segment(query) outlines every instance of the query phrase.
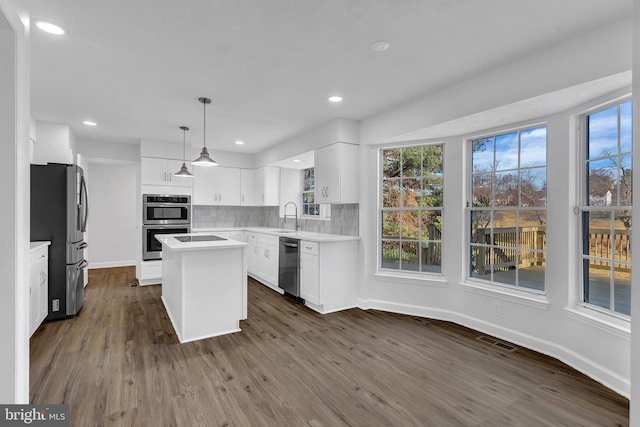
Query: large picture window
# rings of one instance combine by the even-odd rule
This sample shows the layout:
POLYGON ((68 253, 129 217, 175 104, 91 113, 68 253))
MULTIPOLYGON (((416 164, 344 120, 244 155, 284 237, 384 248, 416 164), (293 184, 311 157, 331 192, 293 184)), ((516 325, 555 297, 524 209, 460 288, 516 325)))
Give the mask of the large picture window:
POLYGON ((441 273, 442 253, 443 162, 443 146, 440 144, 380 149, 382 169, 381 192, 381 254, 380 265, 381 269, 431 273, 441 273))
POLYGON ((625 315, 630 315, 631 283, 631 255, 632 169, 632 102, 628 101, 586 115, 584 119, 585 138, 584 143, 582 198, 580 209, 582 226, 581 240, 582 284, 582 301, 605 310, 625 315))
POLYGON ((530 290, 544 292, 545 286, 546 246, 546 196, 547 182, 546 163, 547 131, 545 125, 472 140, 471 146, 471 174, 469 210, 470 249, 469 277, 504 285, 509 285, 530 290))

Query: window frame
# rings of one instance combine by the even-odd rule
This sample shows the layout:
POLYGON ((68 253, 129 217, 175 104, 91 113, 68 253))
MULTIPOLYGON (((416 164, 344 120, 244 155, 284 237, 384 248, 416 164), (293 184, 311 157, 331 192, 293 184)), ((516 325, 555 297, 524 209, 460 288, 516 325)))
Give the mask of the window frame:
MULTIPOLYGON (((376 236, 377 240, 376 259, 376 277, 382 278, 386 277, 403 278, 416 283, 425 283, 425 281, 433 281, 440 282, 444 281, 444 269, 445 245, 444 232, 445 228, 444 209, 446 191, 445 172, 446 145, 444 141, 427 141, 421 140, 403 143, 387 145, 377 147, 377 168, 378 172, 377 181, 377 218, 376 222, 377 230, 376 236), (441 206, 435 207, 419 207, 405 210, 440 211, 441 234, 440 240, 435 242, 440 243, 440 272, 427 271, 395 269, 383 267, 382 258, 383 230, 383 213, 385 209, 383 205, 384 193, 384 171, 383 152, 389 150, 422 147, 439 145, 442 155, 442 201, 441 206)), ((403 207, 386 208, 387 211, 401 211, 403 207)), ((403 239, 400 235, 396 240, 401 243, 403 239)), ((420 235, 415 241, 422 241, 420 235)), ((419 179, 424 179, 425 175, 421 175, 419 179)))
MULTIPOLYGON (((585 301, 585 274, 584 259, 591 259, 600 260, 604 262, 610 261, 614 264, 627 264, 632 275, 632 260, 614 262, 614 250, 611 251, 611 258, 594 257, 584 254, 584 224, 585 216, 592 212, 600 212, 633 211, 633 204, 609 206, 604 205, 590 205, 588 199, 588 165, 591 160, 587 158, 589 138, 588 116, 604 111, 613 107, 617 107, 617 124, 618 150, 614 156, 602 156, 596 159, 630 156, 633 165, 633 135, 631 135, 632 146, 629 152, 620 152, 620 142, 621 126, 620 107, 627 102, 632 102, 632 94, 627 94, 599 104, 577 114, 578 135, 578 153, 576 202, 574 212, 577 218, 576 223, 577 230, 576 259, 577 276, 579 281, 576 291, 576 307, 601 314, 608 318, 626 322, 630 322, 631 316, 615 310, 615 284, 611 285, 613 279, 610 275, 610 293, 609 308, 604 307, 585 301)), ((613 226, 615 219, 611 224, 611 233, 615 235, 613 226)), ((634 286, 631 278, 629 286, 634 286)), ((633 112, 631 117, 633 129, 633 112)), ((634 230, 632 225, 630 231, 634 230)), ((615 243, 613 238, 611 244, 615 243)))
MULTIPOLYGON (((524 207, 517 203, 513 206, 496 206, 493 201, 493 195, 495 195, 496 185, 493 179, 496 173, 517 172, 519 178, 522 170, 545 169, 545 184, 548 184, 548 167, 549 145, 548 124, 545 120, 540 122, 526 123, 512 127, 495 129, 465 138, 467 160, 465 170, 466 199, 465 218, 465 260, 466 266, 464 274, 464 283, 480 287, 489 290, 496 290, 500 289, 510 294, 523 296, 530 295, 535 298, 546 300, 546 278, 547 274, 546 259, 548 251, 546 244, 546 230, 544 249, 535 249, 530 251, 544 254, 545 263, 544 276, 544 285, 542 290, 518 285, 518 272, 520 268, 516 265, 515 284, 494 281, 472 275, 472 249, 474 244, 472 240, 472 212, 514 211, 518 220, 520 211, 532 211, 543 210, 546 218, 545 228, 548 223, 548 205, 524 207), (494 147, 493 169, 489 172, 492 174, 491 190, 493 206, 473 206, 473 183, 474 175, 478 175, 473 170, 473 143, 486 138, 495 138, 517 132, 518 144, 517 167, 497 171, 495 163, 496 151, 494 147), (521 156, 521 132, 545 127, 546 133, 545 160, 544 166, 522 167, 520 162, 521 156)), ((508 247, 516 253, 528 249, 521 246, 508 247)), ((489 248, 505 246, 492 243, 489 248)), ((520 199, 520 185, 518 185, 518 198, 520 199)), ((493 278, 494 272, 492 268, 490 277, 493 278)), ((488 170, 480 173, 489 173, 488 170)), ((515 227, 519 226, 517 221, 515 227)))

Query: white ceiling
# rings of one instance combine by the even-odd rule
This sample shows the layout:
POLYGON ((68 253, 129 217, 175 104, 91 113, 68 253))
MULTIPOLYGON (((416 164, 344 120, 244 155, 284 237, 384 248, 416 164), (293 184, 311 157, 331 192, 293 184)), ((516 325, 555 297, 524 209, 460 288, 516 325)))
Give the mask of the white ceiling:
POLYGON ((69 123, 80 139, 128 143, 145 139, 183 142, 179 125, 189 126, 188 143, 201 146, 203 111, 197 97, 205 96, 213 99, 207 108, 207 144, 210 149, 254 153, 337 117, 363 119, 595 28, 624 18, 632 13, 633 0, 255 0, 111 0, 107 1, 15 0, 15 8, 28 11, 32 19, 41 18, 58 23, 69 32, 60 38, 33 29, 31 38, 32 114, 36 119, 69 123), (392 46, 385 52, 374 52, 370 47, 372 42, 386 39, 392 46), (326 97, 337 93, 345 97, 343 104, 331 105, 326 97), (81 124, 88 118, 99 124, 91 129, 81 124), (234 144, 236 138, 247 142, 242 147, 234 144))

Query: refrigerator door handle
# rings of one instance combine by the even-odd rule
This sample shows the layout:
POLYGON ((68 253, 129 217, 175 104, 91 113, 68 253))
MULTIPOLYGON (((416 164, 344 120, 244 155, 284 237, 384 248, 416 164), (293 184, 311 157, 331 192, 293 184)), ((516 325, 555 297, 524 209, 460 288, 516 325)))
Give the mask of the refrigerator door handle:
POLYGON ((82 221, 81 228, 80 232, 86 232, 87 221, 88 217, 88 197, 86 183, 83 175, 81 178, 81 205, 84 210, 84 217, 82 221))

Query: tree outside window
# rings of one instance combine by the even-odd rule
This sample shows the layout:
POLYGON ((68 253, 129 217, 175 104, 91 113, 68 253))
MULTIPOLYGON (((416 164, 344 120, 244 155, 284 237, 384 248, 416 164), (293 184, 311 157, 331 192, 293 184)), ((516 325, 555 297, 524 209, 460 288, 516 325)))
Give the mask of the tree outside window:
POLYGON ((441 274, 442 252, 443 161, 443 145, 439 144, 384 149, 380 150, 382 167, 380 220, 381 226, 381 251, 380 268, 384 270, 399 270, 441 274))
POLYGON ((302 201, 302 215, 309 216, 320 216, 320 205, 315 203, 315 195, 314 191, 315 187, 314 176, 314 168, 308 168, 303 170, 302 175, 303 182, 302 201))

